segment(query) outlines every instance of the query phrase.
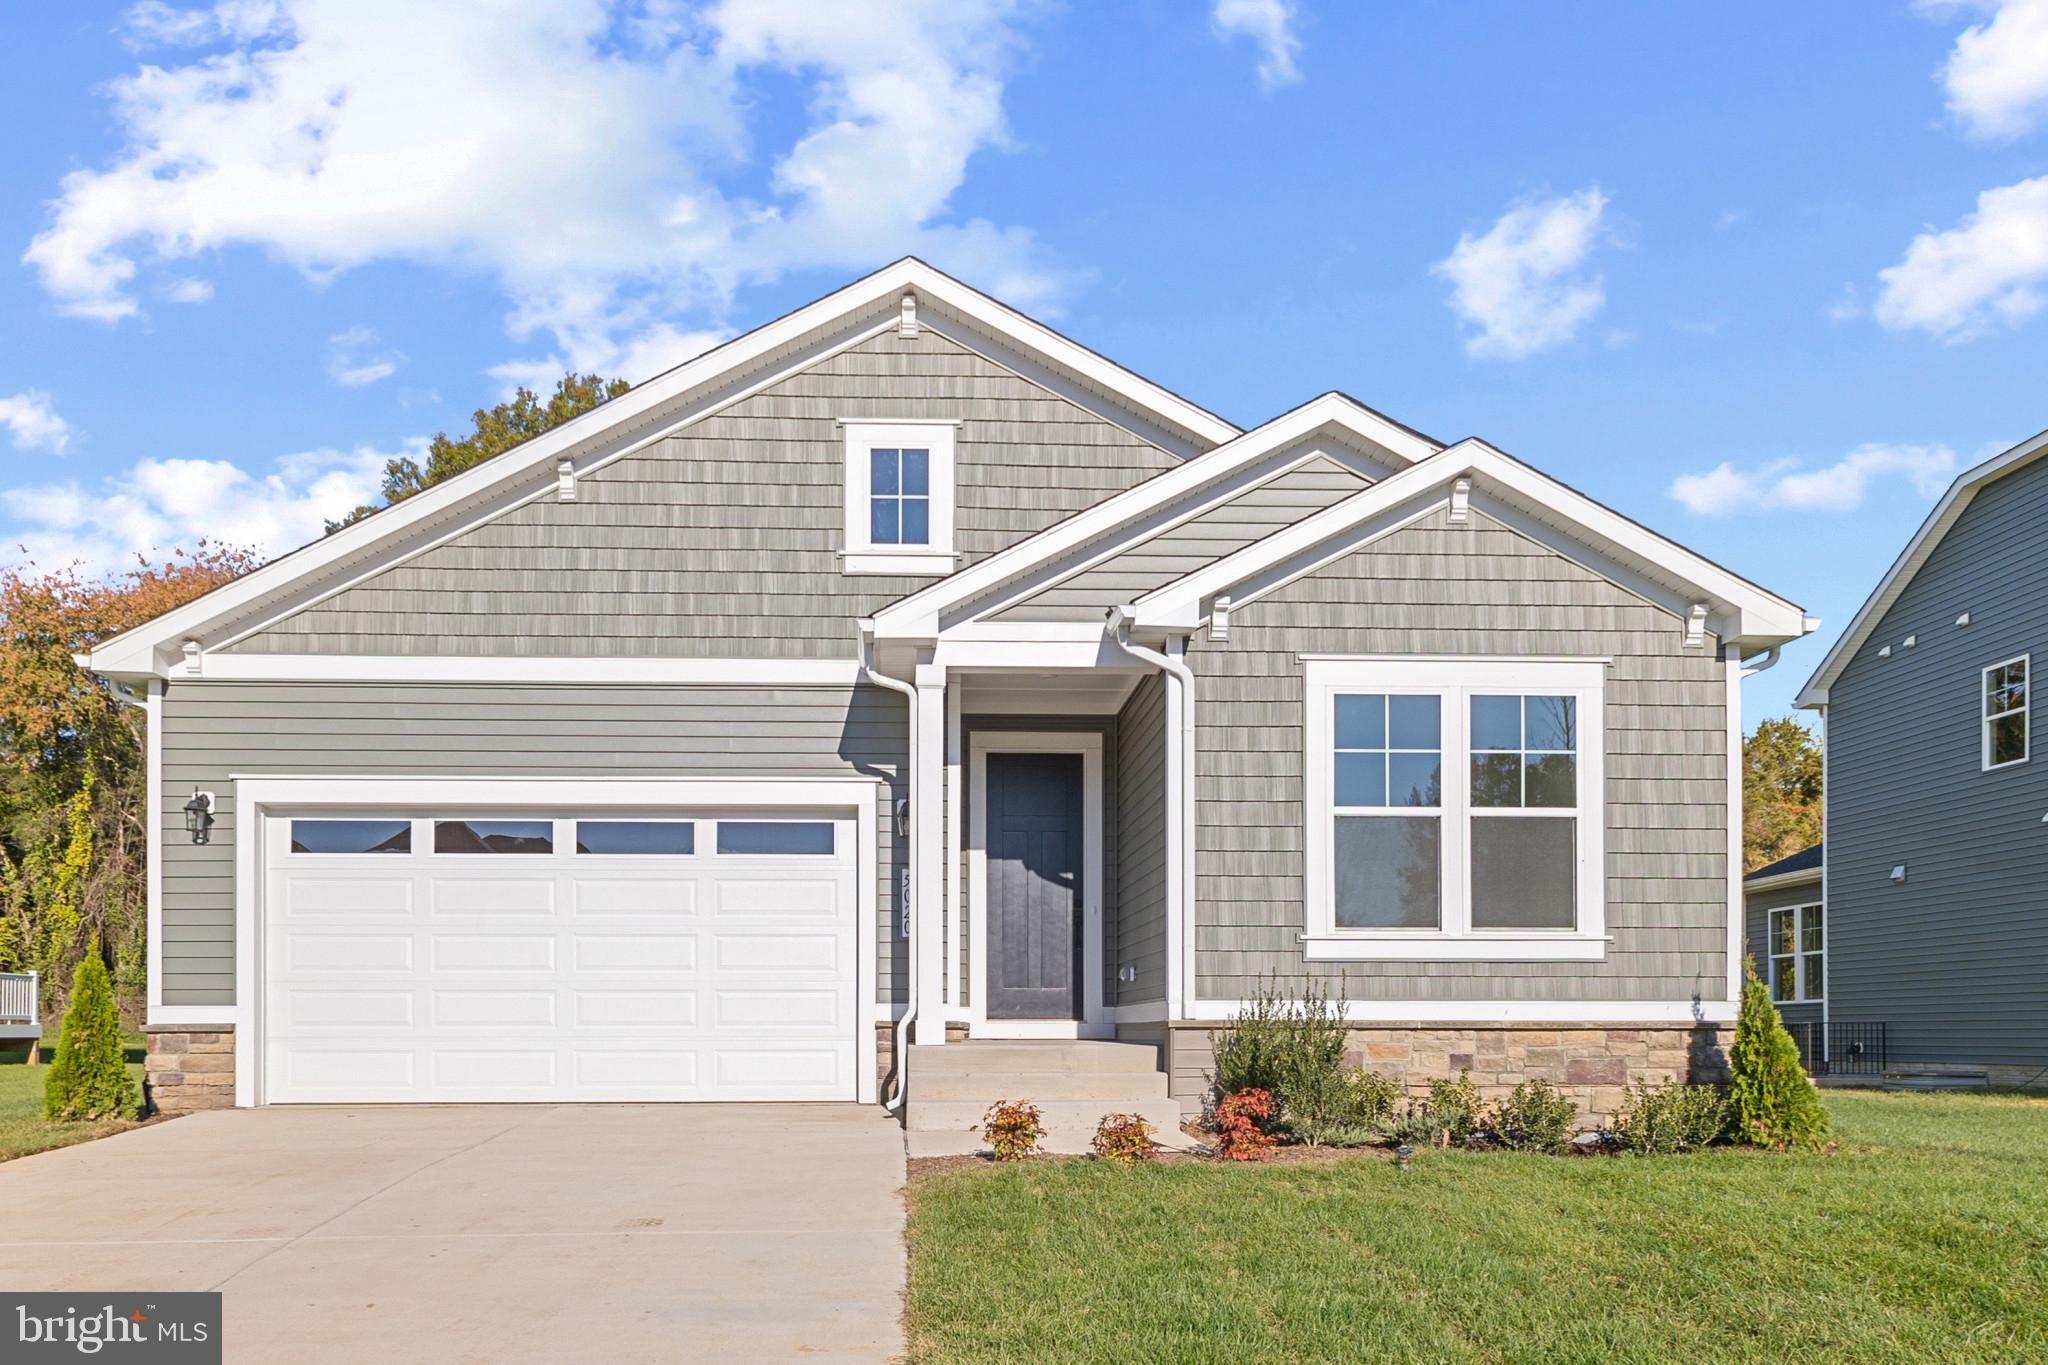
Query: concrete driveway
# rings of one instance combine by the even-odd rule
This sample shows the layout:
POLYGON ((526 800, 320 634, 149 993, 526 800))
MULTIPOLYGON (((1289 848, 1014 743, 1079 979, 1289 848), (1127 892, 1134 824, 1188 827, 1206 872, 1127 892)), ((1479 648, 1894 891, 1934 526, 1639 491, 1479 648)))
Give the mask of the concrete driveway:
POLYGON ((12 1290, 223 1290, 227 1360, 466 1361, 887 1360, 900 1351, 904 1156, 901 1129, 877 1110, 853 1105, 269 1108, 201 1114, 0 1166, 0 1286, 12 1290))

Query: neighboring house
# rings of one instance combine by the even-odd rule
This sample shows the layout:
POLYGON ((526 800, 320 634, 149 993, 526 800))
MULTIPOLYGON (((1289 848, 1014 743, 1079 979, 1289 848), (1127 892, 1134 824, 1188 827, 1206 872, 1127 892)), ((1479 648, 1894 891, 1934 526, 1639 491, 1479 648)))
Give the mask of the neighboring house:
MULTIPOLYGON (((897 1020, 915 1021, 907 1078, 913 1126, 971 1123, 986 1090, 1139 1058, 1147 1096, 1198 1104, 1211 1030, 1265 985, 1341 993, 1369 1064, 1416 1079, 1468 1067, 1491 1089, 1543 1075, 1604 1113, 1624 1079, 1717 1071, 1739 979, 1740 662, 1808 631, 1801 610, 1473 438, 1446 445, 1331 393, 1246 432, 918 262, 906 259, 719 348, 559 428, 95 649, 88 666, 145 693, 151 717, 150 1074, 160 1103, 898 1099, 897 1020)), ((1099 1112, 1126 1082, 1070 1074, 1044 1084, 1099 1112)))
POLYGON ((1889 1066, 1982 1070, 1993 1084, 2048 1084, 2048 761, 2030 704, 2034 670, 2048 663, 2048 432, 1963 473, 1947 491, 1802 691, 1797 704, 1822 711, 1825 725, 1827 988, 1824 1015, 1830 1029, 1883 1024, 1889 1066))
POLYGON ((1791 1027, 1806 1053, 1816 1046, 1826 992, 1827 929, 1823 896, 1823 845, 1817 844, 1747 873, 1744 879, 1747 953, 1767 985, 1784 1021, 1791 1027))

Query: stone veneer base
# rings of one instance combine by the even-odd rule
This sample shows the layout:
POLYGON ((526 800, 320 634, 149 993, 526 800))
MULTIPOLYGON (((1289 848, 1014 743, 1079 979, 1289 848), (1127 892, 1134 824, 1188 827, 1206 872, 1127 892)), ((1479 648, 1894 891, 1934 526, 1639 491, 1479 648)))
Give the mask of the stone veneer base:
POLYGON ((231 1024, 209 1026, 155 1025, 145 1027, 145 1095, 151 1111, 170 1114, 234 1107, 234 1032, 231 1024))

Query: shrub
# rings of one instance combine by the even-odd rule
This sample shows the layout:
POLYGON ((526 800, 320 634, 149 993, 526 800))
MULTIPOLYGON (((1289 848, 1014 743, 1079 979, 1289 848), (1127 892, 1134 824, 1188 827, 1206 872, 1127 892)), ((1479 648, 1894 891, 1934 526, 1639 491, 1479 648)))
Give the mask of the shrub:
POLYGON ((1792 1146, 1818 1147, 1828 1132, 1828 1121, 1814 1086, 1804 1073, 1793 1038, 1786 1029, 1764 983, 1756 974, 1753 962, 1745 962, 1746 979, 1730 1059, 1733 1077, 1729 1099, 1732 1135, 1739 1141, 1780 1150, 1792 1146))
POLYGON ((1725 1130, 1728 1102, 1719 1087, 1672 1082, 1656 1089, 1638 1080, 1627 1089, 1621 1108, 1608 1132, 1613 1141, 1625 1151, 1645 1155, 1660 1155, 1701 1150, 1718 1140, 1725 1130))
POLYGON ((1550 1153, 1559 1152, 1570 1140, 1579 1107, 1563 1094, 1543 1081, 1533 1080, 1518 1084, 1509 1097, 1498 1106, 1492 1126, 1501 1144, 1515 1150, 1550 1153))
POLYGON ((1137 1114, 1113 1113, 1104 1116, 1099 1123, 1091 1144, 1091 1150, 1098 1159, 1126 1167, 1155 1159, 1151 1125, 1137 1114))
POLYGON ((1343 1062, 1349 1035, 1341 1000, 1332 1001, 1318 984, 1310 983, 1301 998, 1284 997, 1271 982, 1240 1009, 1229 1030, 1212 1033, 1215 1056, 1214 1081, 1224 1097, 1252 1089, 1265 1090, 1278 1105, 1277 1119, 1294 1138, 1314 1146, 1370 1124, 1373 1119, 1359 1108, 1369 1096, 1343 1062))
POLYGON ((1268 1092, 1257 1088, 1241 1090, 1224 1098, 1216 1108, 1216 1126, 1219 1136, 1217 1154, 1227 1159, 1243 1161, 1265 1161, 1277 1139, 1266 1129, 1277 1113, 1277 1104, 1268 1092))
POLYGON ((983 1122, 983 1133, 995 1160, 1008 1162, 1022 1159, 1034 1153, 1038 1141, 1044 1134, 1040 1110, 1029 1102, 998 1100, 986 1110, 983 1122))
POLYGON ((1475 1085, 1470 1081, 1468 1072, 1462 1070, 1457 1080, 1438 1078, 1430 1080, 1427 1109, 1436 1131, 1435 1145, 1444 1146, 1464 1143, 1481 1125, 1483 1102, 1475 1085))
POLYGON ((1427 1147, 1440 1145, 1441 1131, 1427 1103, 1412 1101, 1390 1112, 1380 1125, 1379 1132, 1386 1145, 1395 1146, 1427 1147))
POLYGON ((43 1107, 44 1117, 54 1120, 128 1119, 134 1116, 140 1103, 136 1086, 126 1067, 119 1020, 110 980, 96 939, 78 963, 55 1057, 46 1074, 43 1107))

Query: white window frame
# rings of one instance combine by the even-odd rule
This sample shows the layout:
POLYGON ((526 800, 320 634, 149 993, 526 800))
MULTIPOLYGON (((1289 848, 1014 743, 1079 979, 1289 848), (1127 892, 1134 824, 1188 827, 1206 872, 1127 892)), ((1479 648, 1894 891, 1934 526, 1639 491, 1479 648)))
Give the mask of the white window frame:
POLYGON ((1788 1005, 1824 1004, 1824 995, 1808 996, 1803 994, 1806 957, 1821 958, 1823 978, 1825 983, 1828 925, 1823 901, 1776 907, 1765 912, 1765 953, 1767 984, 1774 1003, 1788 1005), (1790 955, 1777 952, 1773 920, 1779 914, 1792 914, 1794 951, 1790 955), (1777 962, 1788 958, 1794 965, 1794 994, 1781 998, 1776 995, 1777 962), (1817 912, 1821 918, 1822 945, 1819 950, 1809 951, 1804 948, 1805 919, 1808 912, 1817 912))
POLYGON ((1309 961, 1598 961, 1605 956, 1604 659, 1305 656, 1305 955, 1309 961), (1357 693, 1434 693, 1442 699, 1441 923, 1438 929, 1339 929, 1334 904, 1334 708, 1337 695, 1357 693), (1470 697, 1488 695, 1570 695, 1577 703, 1579 742, 1577 773, 1576 923, 1569 929, 1483 929, 1470 924, 1470 697))
POLYGON ((1980 670, 1978 697, 1980 712, 1980 765, 1982 771, 1998 771, 2029 762, 2031 751, 2031 712, 2032 680, 2031 657, 2029 652, 1993 663, 1980 670), (1995 713, 1991 712, 1988 682, 1991 673, 2016 664, 2022 665, 2026 675, 2026 701, 2016 710, 1995 713), (2005 719, 2016 715, 2022 719, 2023 737, 2023 751, 2020 757, 2000 763, 1992 762, 1992 722, 1996 719, 2005 719))
POLYGON ((954 568, 955 498, 955 441, 957 422, 949 419, 891 419, 884 421, 844 421, 844 531, 843 568, 846 573, 941 576, 954 568), (870 497, 870 451, 890 447, 922 448, 929 452, 929 538, 926 546, 876 545, 871 540, 870 497))

